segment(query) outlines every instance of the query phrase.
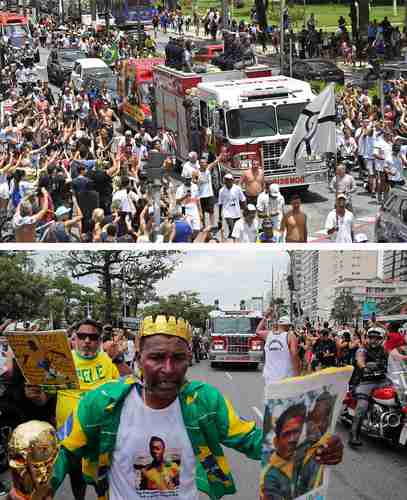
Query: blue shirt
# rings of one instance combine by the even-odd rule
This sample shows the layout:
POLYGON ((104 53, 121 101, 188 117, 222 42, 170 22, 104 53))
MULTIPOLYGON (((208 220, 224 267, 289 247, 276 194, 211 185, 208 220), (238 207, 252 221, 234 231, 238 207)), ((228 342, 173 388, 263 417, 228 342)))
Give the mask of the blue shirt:
POLYGON ((186 243, 190 242, 190 239, 192 235, 192 229, 189 223, 183 220, 176 220, 175 223, 176 232, 175 234, 174 243, 186 243))

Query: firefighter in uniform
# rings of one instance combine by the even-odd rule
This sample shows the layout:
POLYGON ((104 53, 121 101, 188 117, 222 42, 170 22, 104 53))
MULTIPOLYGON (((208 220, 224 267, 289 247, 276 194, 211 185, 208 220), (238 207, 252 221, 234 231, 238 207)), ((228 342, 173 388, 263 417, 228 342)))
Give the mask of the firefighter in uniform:
POLYGON ((386 383, 386 372, 387 358, 382 343, 384 335, 384 331, 378 327, 371 327, 367 333, 367 344, 357 350, 355 360, 355 369, 351 381, 351 385, 355 396, 357 400, 357 404, 350 434, 349 445, 354 447, 363 445, 360 439, 360 432, 363 421, 367 414, 369 403, 369 397, 373 389, 380 387, 386 383))

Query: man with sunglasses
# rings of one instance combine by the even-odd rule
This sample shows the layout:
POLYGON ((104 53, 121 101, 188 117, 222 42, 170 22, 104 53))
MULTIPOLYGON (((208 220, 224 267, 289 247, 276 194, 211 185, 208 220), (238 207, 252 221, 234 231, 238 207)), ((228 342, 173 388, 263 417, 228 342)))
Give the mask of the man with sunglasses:
MULTIPOLYGON (((73 358, 79 380, 80 388, 61 390, 57 392, 56 421, 58 433, 64 433, 66 427, 69 427, 80 400, 86 393, 106 383, 119 378, 119 370, 107 353, 101 351, 102 335, 102 325, 95 320, 87 318, 77 323, 74 327, 73 341, 74 349, 72 353, 73 358)), ((86 484, 82 477, 81 461, 73 463, 70 470, 71 486, 75 500, 84 500, 86 493, 86 484)), ((39 405, 45 404, 48 400, 48 395, 38 387, 31 386, 26 388, 26 396, 39 405)))
MULTIPOLYGON (((229 401, 214 387, 204 382, 187 380, 186 374, 192 354, 190 348, 192 331, 189 323, 181 318, 165 315, 144 317, 140 330, 140 344, 137 359, 141 377, 106 385, 88 393, 80 402, 71 427, 66 426, 52 481, 55 498, 59 498, 57 490, 74 463, 84 459, 84 472, 87 482, 95 484, 99 500, 147 499, 162 500, 175 497, 180 500, 199 500, 198 489, 213 499, 234 494, 237 490, 222 446, 234 449, 253 459, 260 460, 264 433, 254 423, 240 418, 229 401), (174 459, 180 465, 179 472, 174 465, 174 459), (165 449, 171 450, 171 454, 162 455, 165 449), (142 480, 148 476, 149 481, 142 480)), ((327 465, 335 465, 342 460, 343 446, 338 436, 332 436, 316 453, 316 462, 327 465)))

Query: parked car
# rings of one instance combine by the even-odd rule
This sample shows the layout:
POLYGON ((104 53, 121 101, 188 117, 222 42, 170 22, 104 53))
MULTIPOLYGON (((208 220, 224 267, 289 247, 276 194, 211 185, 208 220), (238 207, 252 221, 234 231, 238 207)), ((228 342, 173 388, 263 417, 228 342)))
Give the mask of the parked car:
POLYGON ((380 210, 375 223, 375 238, 377 242, 386 243, 407 242, 407 187, 397 187, 393 188, 388 199, 380 210))
POLYGON ((71 80, 76 90, 79 90, 85 82, 90 79, 99 80, 104 80, 111 79, 114 75, 112 71, 106 63, 102 59, 96 58, 85 58, 76 60, 74 67, 71 74, 71 80))
POLYGON ((59 49, 52 49, 47 60, 47 68, 49 81, 58 85, 62 85, 65 81, 69 81, 76 60, 86 58, 86 54, 82 50, 75 48, 63 48, 59 49))
MULTIPOLYGON (((344 71, 339 68, 331 61, 322 59, 295 59, 292 64, 293 70, 292 78, 294 78, 306 81, 317 80, 332 82, 343 84, 345 77, 344 71)), ((289 66, 284 66, 284 74, 288 76, 290 74, 290 70, 289 66)))
POLYGON ((223 53, 224 48, 222 44, 214 44, 212 45, 202 46, 195 51, 193 55, 193 62, 200 62, 209 63, 215 57, 223 53))

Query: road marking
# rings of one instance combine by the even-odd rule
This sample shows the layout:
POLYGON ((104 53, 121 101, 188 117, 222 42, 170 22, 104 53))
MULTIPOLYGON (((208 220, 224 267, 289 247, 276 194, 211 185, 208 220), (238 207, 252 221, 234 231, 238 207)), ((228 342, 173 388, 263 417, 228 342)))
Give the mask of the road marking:
POLYGON ((229 372, 225 372, 225 374, 231 381, 233 378, 229 372))
POLYGON ((259 418, 259 419, 263 421, 263 414, 257 407, 253 406, 252 408, 254 412, 259 418))

